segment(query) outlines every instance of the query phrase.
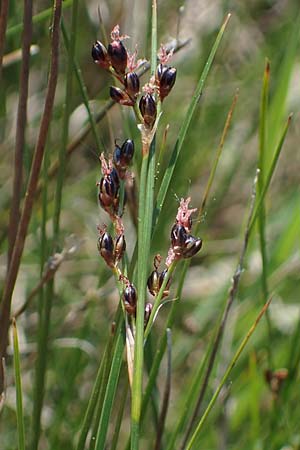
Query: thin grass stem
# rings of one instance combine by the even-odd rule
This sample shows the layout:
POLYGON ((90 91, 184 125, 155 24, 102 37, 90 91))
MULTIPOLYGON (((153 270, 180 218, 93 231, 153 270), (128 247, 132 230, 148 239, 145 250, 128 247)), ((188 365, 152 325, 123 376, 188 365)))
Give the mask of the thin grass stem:
MULTIPOLYGON (((91 131, 95 140, 99 154, 101 153, 102 147, 97 130, 96 121, 94 115, 91 110, 89 105, 89 101, 87 89, 83 79, 79 65, 74 54, 74 55, 69 55, 73 58, 72 60, 73 68, 77 82, 79 87, 83 102, 85 106, 88 116, 91 131)), ((69 50, 70 41, 67 30, 63 19, 61 25, 63 37, 66 49, 69 50)), ((69 145, 66 150, 67 156, 68 154, 69 145)))
POLYGON ((191 438, 186 447, 186 450, 191 450, 194 445, 199 437, 201 431, 205 422, 217 399, 231 372, 248 342, 250 338, 256 329, 260 320, 265 313, 268 308, 270 304, 272 299, 269 299, 260 312, 256 318, 253 324, 250 328, 247 334, 243 340, 234 356, 228 366, 213 396, 200 420, 191 438))
POLYGON ((155 206, 155 211, 153 219, 153 227, 154 229, 165 200, 179 155, 182 149, 185 138, 198 103, 202 95, 203 89, 208 75, 221 41, 231 15, 228 14, 218 34, 200 77, 182 124, 172 154, 158 193, 155 206))
MULTIPOLYGON (((125 409, 127 399, 128 395, 128 389, 129 385, 126 380, 123 381, 126 383, 125 386, 123 389, 119 405, 119 410, 116 421, 115 428, 110 448, 110 450, 116 450, 118 445, 121 427, 125 409)), ((125 376, 125 372, 124 370, 124 374, 125 376)))
MULTIPOLYGON (((147 273, 151 240, 151 228, 153 216, 155 172, 156 167, 155 158, 155 137, 151 143, 150 148, 146 148, 143 142, 143 155, 140 180, 139 209, 138 240, 138 258, 137 262, 138 274, 138 300, 136 318, 135 345, 134 352, 134 368, 132 390, 131 417, 131 450, 139 450, 140 427, 142 400, 143 370, 144 360, 144 322, 146 291, 147 273)), ((152 1, 152 11, 151 52, 151 74, 155 72, 157 61, 157 5, 156 0, 152 1)))
POLYGON ((166 331, 167 337, 167 350, 168 348, 167 357, 167 368, 166 381, 163 398, 161 411, 158 422, 158 427, 155 446, 155 450, 161 450, 161 445, 165 424, 169 403, 171 388, 171 384, 172 362, 172 340, 171 329, 168 328, 166 331))
POLYGON ((13 191, 11 203, 10 215, 8 231, 8 268, 10 262, 20 217, 20 205, 23 181, 23 152, 25 144, 25 132, 27 120, 27 109, 28 89, 30 58, 30 49, 32 38, 32 0, 26 0, 24 3, 23 30, 22 37, 22 60, 20 73, 19 92, 19 98, 17 116, 15 150, 14 166, 13 185, 13 191))
POLYGON ((16 388, 16 393, 17 415, 17 421, 18 443, 18 450, 25 450, 25 430, 24 423, 23 404, 22 385, 21 381, 20 358, 19 348, 18 335, 16 323, 15 319, 13 319, 13 337, 14 359, 15 376, 16 388))
MULTIPOLYGON (((53 13, 53 9, 54 8, 50 7, 33 16, 32 19, 32 23, 35 25, 50 19, 53 13)), ((19 23, 8 28, 6 34, 6 38, 11 38, 17 35, 22 33, 23 29, 23 23, 19 23)), ((73 0, 64 0, 62 6, 62 10, 63 10, 72 6, 73 0)))
MULTIPOLYGON (((52 27, 51 52, 51 60, 49 77, 45 102, 40 128, 35 149, 23 208, 10 265, 9 271, 7 275, 0 308, 0 327, 2 331, 0 337, 0 359, 5 355, 7 343, 7 336, 10 319, 11 299, 20 265, 33 206, 39 175, 44 154, 45 145, 51 118, 57 81, 58 71, 59 41, 59 34, 61 11, 62 0, 55 0, 54 5, 54 11, 52 27)), ((0 392, 2 392, 1 385, 0 379, 0 392)))
POLYGON ((232 279, 232 283, 226 303, 220 324, 218 326, 218 331, 217 331, 205 374, 204 379, 199 394, 198 399, 185 434, 180 450, 186 449, 187 442, 191 433, 202 405, 209 381, 214 365, 215 359, 220 346, 224 331, 232 304, 237 294, 241 275, 243 270, 244 262, 250 235, 250 224, 253 216, 256 196, 256 187, 258 176, 258 170, 254 179, 252 191, 251 201, 242 247, 235 272, 232 279))
POLYGON ((87 437, 92 421, 95 410, 96 405, 99 395, 103 379, 104 368, 108 350, 106 346, 103 356, 99 365, 96 377, 92 391, 89 400, 83 421, 81 427, 78 441, 76 449, 79 450, 84 450, 87 437))
MULTIPOLYGON (((268 100, 269 90, 270 68, 270 64, 267 59, 265 66, 261 99, 260 114, 259 137, 259 163, 260 175, 258 179, 258 195, 260 196, 262 192, 265 178, 266 146, 267 138, 266 134, 267 126, 267 118, 268 100)), ((258 225, 260 248, 262 263, 262 273, 261 278, 263 297, 263 303, 265 303, 269 297, 268 276, 267 269, 268 265, 266 245, 266 221, 265 206, 263 201, 258 218, 258 225)), ((270 368, 273 368, 271 347, 272 339, 272 333, 270 317, 267 310, 265 315, 267 323, 269 337, 268 342, 268 363, 270 368)))
POLYGON ((286 123, 279 141, 274 153, 271 165, 269 170, 267 174, 265 183, 259 198, 258 198, 257 202, 251 222, 249 228, 251 232, 255 223, 263 203, 274 173, 282 148, 292 119, 292 114, 290 114, 286 123))
POLYGON ((122 359, 124 348, 125 337, 124 322, 119 321, 119 326, 116 331, 117 340, 112 359, 112 362, 105 395, 103 403, 103 406, 97 433, 95 447, 96 450, 104 450, 107 432, 108 430, 109 420, 116 391, 117 387, 122 363, 122 359))

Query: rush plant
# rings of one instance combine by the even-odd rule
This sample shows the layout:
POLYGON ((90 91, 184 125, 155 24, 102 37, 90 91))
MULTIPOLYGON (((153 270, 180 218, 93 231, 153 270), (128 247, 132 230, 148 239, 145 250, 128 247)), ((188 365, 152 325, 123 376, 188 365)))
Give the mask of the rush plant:
MULTIPOLYGON (((10 61, 18 57, 21 62, 18 103, 11 193, 3 197, 3 216, 8 219, 1 229, 1 249, 5 262, 1 290, 0 317, 0 431, 5 448, 31 449, 123 450, 196 450, 202 448, 280 448, 288 442, 296 450, 298 434, 293 432, 294 408, 286 405, 300 399, 292 388, 299 375, 299 349, 300 321, 294 323, 287 352, 276 319, 269 310, 280 288, 288 296, 295 288, 294 248, 300 223, 294 212, 296 201, 291 189, 279 207, 285 219, 283 224, 271 210, 269 189, 293 118, 285 112, 299 40, 299 18, 289 39, 288 49, 272 92, 270 62, 266 59, 260 98, 255 97, 256 82, 251 84, 251 69, 241 90, 228 88, 219 108, 226 81, 225 67, 230 61, 232 14, 227 13, 219 29, 207 34, 202 50, 203 56, 193 67, 187 50, 191 41, 179 39, 183 8, 178 9, 177 39, 160 44, 161 24, 156 0, 149 0, 144 51, 148 58, 141 58, 139 44, 131 41, 130 32, 110 9, 112 28, 107 39, 108 28, 99 8, 96 41, 84 29, 87 7, 76 0, 54 0, 52 7, 34 15, 33 1, 24 0, 23 24, 9 18, 8 1, 2 0, 0 10, 0 76, 8 84, 10 61), (46 79, 44 105, 32 146, 32 109, 35 99, 29 80, 46 79), (49 44, 49 64, 41 60, 37 70, 31 51, 36 32, 49 44), (243 122, 234 112, 243 103, 241 116, 250 119, 243 109, 248 100, 255 103, 252 123, 243 135, 243 122), (251 146, 258 148, 258 156, 242 157, 230 148, 251 146), (281 408, 290 421, 291 436, 286 432, 275 436, 274 430, 282 430, 281 408), (22 53, 5 54, 6 44, 11 50, 22 31, 22 53), (17 297, 23 278, 25 295, 15 306, 12 293, 17 297), (269 220, 277 242, 269 246, 269 220), (244 350, 253 334, 256 343, 248 353, 244 350), (220 165, 226 145, 229 162, 220 165), (47 78, 39 75, 39 66, 47 69, 47 78), (209 92, 213 92, 216 106, 210 104, 209 92), (84 153, 86 149, 93 155, 92 163, 84 153), (238 170, 245 165, 248 173, 241 175, 238 170), (253 144, 253 130, 257 130, 258 140, 253 144), (261 259, 261 269, 250 263, 261 259), (79 56, 82 51, 86 58, 84 67, 79 56), (192 80, 190 66, 198 76, 192 80), (240 393, 245 382, 249 391, 240 393), (287 224, 288 211, 294 219, 287 224), (252 89, 242 92, 248 82, 252 89), (70 158, 75 168, 66 166, 70 158), (234 401, 230 404, 232 383, 234 401), (224 238, 229 231, 231 239, 224 238)), ((0 86, 1 122, 11 124, 5 108, 13 103, 8 90, 0 86)), ((7 148, 12 144, 5 128, 2 134, 7 148)), ((193 51, 200 49, 194 34, 193 51)))

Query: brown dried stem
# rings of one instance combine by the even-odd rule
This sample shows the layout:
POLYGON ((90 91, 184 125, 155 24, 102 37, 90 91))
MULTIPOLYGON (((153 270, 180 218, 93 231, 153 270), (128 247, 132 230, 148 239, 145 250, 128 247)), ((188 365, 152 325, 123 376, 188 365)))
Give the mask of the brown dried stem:
POLYGON ((22 39, 22 62, 20 76, 19 93, 20 91, 17 115, 15 153, 14 169, 13 190, 8 231, 8 269, 10 262, 20 217, 20 203, 22 187, 23 157, 23 152, 25 141, 25 133, 27 118, 27 109, 28 87, 29 74, 30 56, 30 48, 32 37, 32 0, 24 0, 24 7, 23 28, 22 39))
MULTIPOLYGON (((20 264, 33 207, 39 175, 43 158, 46 141, 52 114, 57 82, 58 72, 60 24, 62 4, 62 0, 54 0, 54 10, 52 27, 51 50, 51 60, 49 77, 44 108, 38 137, 34 153, 24 204, 9 268, 4 289, 0 310, 0 327, 1 331, 0 338, 0 357, 5 356, 7 344, 7 340, 10 318, 11 300, 20 264)), ((3 380, 0 378, 0 393, 3 389, 3 380)))

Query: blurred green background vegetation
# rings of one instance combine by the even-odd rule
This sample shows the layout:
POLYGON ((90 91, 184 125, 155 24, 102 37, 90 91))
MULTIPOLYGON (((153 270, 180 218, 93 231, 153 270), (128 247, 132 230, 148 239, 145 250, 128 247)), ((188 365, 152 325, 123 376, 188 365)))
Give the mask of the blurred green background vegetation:
MULTIPOLYGON (((157 186, 162 177, 193 91, 224 17, 230 11, 232 16, 188 133, 156 231, 151 252, 166 255, 169 245, 169 236, 180 198, 190 194, 193 207, 199 207, 228 111, 235 92, 239 88, 239 98, 212 189, 200 226, 203 249, 193 260, 187 276, 173 331, 172 388, 165 439, 173 428, 192 376, 205 351, 227 296, 241 246, 253 179, 258 162, 258 132, 261 89, 266 56, 270 61, 271 72, 266 159, 270 161, 287 116, 292 111, 294 116, 266 201, 266 241, 269 291, 273 298, 270 310, 271 341, 264 318, 240 359, 202 433, 200 449, 260 450, 300 449, 299 366, 300 359, 299 256, 300 217, 299 188, 300 158, 299 148, 300 62, 299 54, 300 12, 298 0, 241 1, 193 0, 184 2, 165 0, 158 3, 158 24, 159 42, 167 43, 174 39, 191 39, 188 44, 173 56, 172 63, 178 70, 175 88, 165 102, 158 135, 160 144, 165 127, 169 125, 165 152, 157 172, 157 186), (276 399, 265 381, 265 370, 289 369, 289 375, 276 399), (268 346, 272 351, 272 368, 268 361, 268 346)), ((130 110, 114 105, 97 127, 101 144, 99 149, 91 133, 78 145, 68 159, 63 191, 60 249, 66 248, 71 235, 78 251, 61 265, 55 276, 55 289, 50 332, 50 346, 40 448, 58 450, 74 447, 100 358, 108 336, 118 301, 118 294, 110 272, 97 252, 97 224, 108 223, 108 218, 98 205, 96 183, 100 177, 99 150, 111 155, 115 140, 133 139, 139 143, 139 133, 130 110)), ((59 76, 53 117, 47 143, 46 167, 42 176, 48 188, 37 198, 13 301, 13 312, 22 305, 39 280, 41 268, 53 253, 51 245, 53 205, 55 178, 46 177, 45 172, 57 158, 61 141, 67 53, 61 38, 59 76), (47 195, 47 253, 41 262, 42 197, 47 195)), ((236 348, 264 301, 261 286, 261 259, 258 236, 255 230, 251 239, 237 299, 233 306, 205 401, 209 400, 236 348)), ((4 64, 1 89, 0 138, 0 276, 3 283, 6 268, 7 228, 12 187, 13 154, 19 82, 20 61, 16 55, 13 62, 4 64)), ((93 63, 90 53, 93 41, 101 36, 96 1, 80 2, 76 55, 87 90, 92 111, 99 112, 109 99, 110 78, 93 63)), ((38 47, 31 59, 27 130, 24 167, 24 187, 27 180, 45 95, 49 58, 49 18, 33 25, 33 42, 38 47)), ((122 33, 131 35, 125 45, 133 51, 137 42, 139 57, 150 58, 148 21, 149 1, 103 1, 100 6, 106 33, 119 23, 122 33)), ((36 352, 38 296, 18 320, 26 429, 30 430, 36 352)), ((6 371, 6 398, 0 421, 0 449, 16 448, 15 392, 10 345, 6 371)), ((78 85, 74 77, 69 137, 72 142, 88 122, 78 85)), ((14 26, 22 22, 22 7, 18 0, 11 1, 5 54, 20 49, 20 32, 14 26)), ((135 241, 135 228, 129 214, 125 213, 125 223, 128 249, 131 254, 135 241)), ((151 448, 152 421, 150 413, 145 420, 143 449, 151 448)), ((160 312, 154 328, 153 339, 155 345, 168 311, 168 304, 160 312)), ((121 431, 125 443, 130 428, 129 401, 121 431)), ((34 15, 51 6, 50 1, 34 1, 34 15)), ((68 6, 62 12, 67 30, 70 22, 70 10, 68 6)), ((133 171, 137 177, 140 161, 138 144, 133 171)), ((163 388, 166 368, 164 361, 159 374, 163 388)), ((127 376, 124 372, 116 404, 127 376)), ((113 411, 111 433, 117 417, 113 411)))

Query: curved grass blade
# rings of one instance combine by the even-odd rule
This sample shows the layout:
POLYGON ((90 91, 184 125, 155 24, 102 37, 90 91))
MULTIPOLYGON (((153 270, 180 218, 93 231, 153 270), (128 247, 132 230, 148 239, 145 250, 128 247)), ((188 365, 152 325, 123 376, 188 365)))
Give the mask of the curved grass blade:
POLYGON ((189 412, 194 408, 197 397, 199 391, 202 378, 207 361, 212 349, 214 339, 211 339, 204 356, 196 371, 196 372, 190 385, 190 389, 187 395, 183 406, 180 410, 181 414, 178 420, 173 433, 169 436, 167 450, 174 450, 175 448, 176 441, 178 437, 182 431, 187 421, 189 416, 189 412))
POLYGON ((204 413, 199 421, 195 431, 187 445, 186 450, 191 450, 198 439, 203 426, 220 393, 221 390, 228 378, 232 370, 236 364, 238 359, 252 335, 257 327, 260 320, 267 310, 270 304, 272 299, 269 299, 260 312, 240 345, 238 349, 227 368, 224 374, 220 383, 215 392, 204 413))
MULTIPOLYGON (((198 216, 199 219, 203 213, 211 189, 218 164, 221 155, 232 118, 234 109, 238 98, 238 93, 236 93, 228 113, 217 151, 203 197, 198 216)), ((142 408, 142 417, 143 419, 152 391, 155 385, 158 372, 167 344, 166 333, 164 332, 159 342, 152 365, 146 389, 143 397, 142 408)), ((184 263, 180 273, 178 286, 175 298, 180 299, 185 278, 190 263, 188 259, 184 263)), ((178 301, 173 302, 169 313, 165 329, 172 327, 174 322, 178 301)), ((197 219, 195 233, 197 233, 200 221, 197 219)), ((127 444, 126 449, 129 449, 129 444, 127 444)))
POLYGON ((17 328, 15 319, 13 318, 12 322, 13 334, 14 361, 15 374, 16 390, 17 419, 18 444, 18 450, 25 450, 25 437, 24 420, 23 411, 22 388, 21 378, 20 363, 20 359, 18 337, 17 328))
POLYGON ((215 56, 220 44, 231 14, 228 14, 218 34, 198 82, 198 83, 179 132, 176 143, 171 156, 170 161, 164 176, 158 193, 154 211, 153 228, 155 227, 161 210, 165 200, 175 167, 177 160, 182 148, 184 140, 197 105, 201 97, 206 80, 215 56))

